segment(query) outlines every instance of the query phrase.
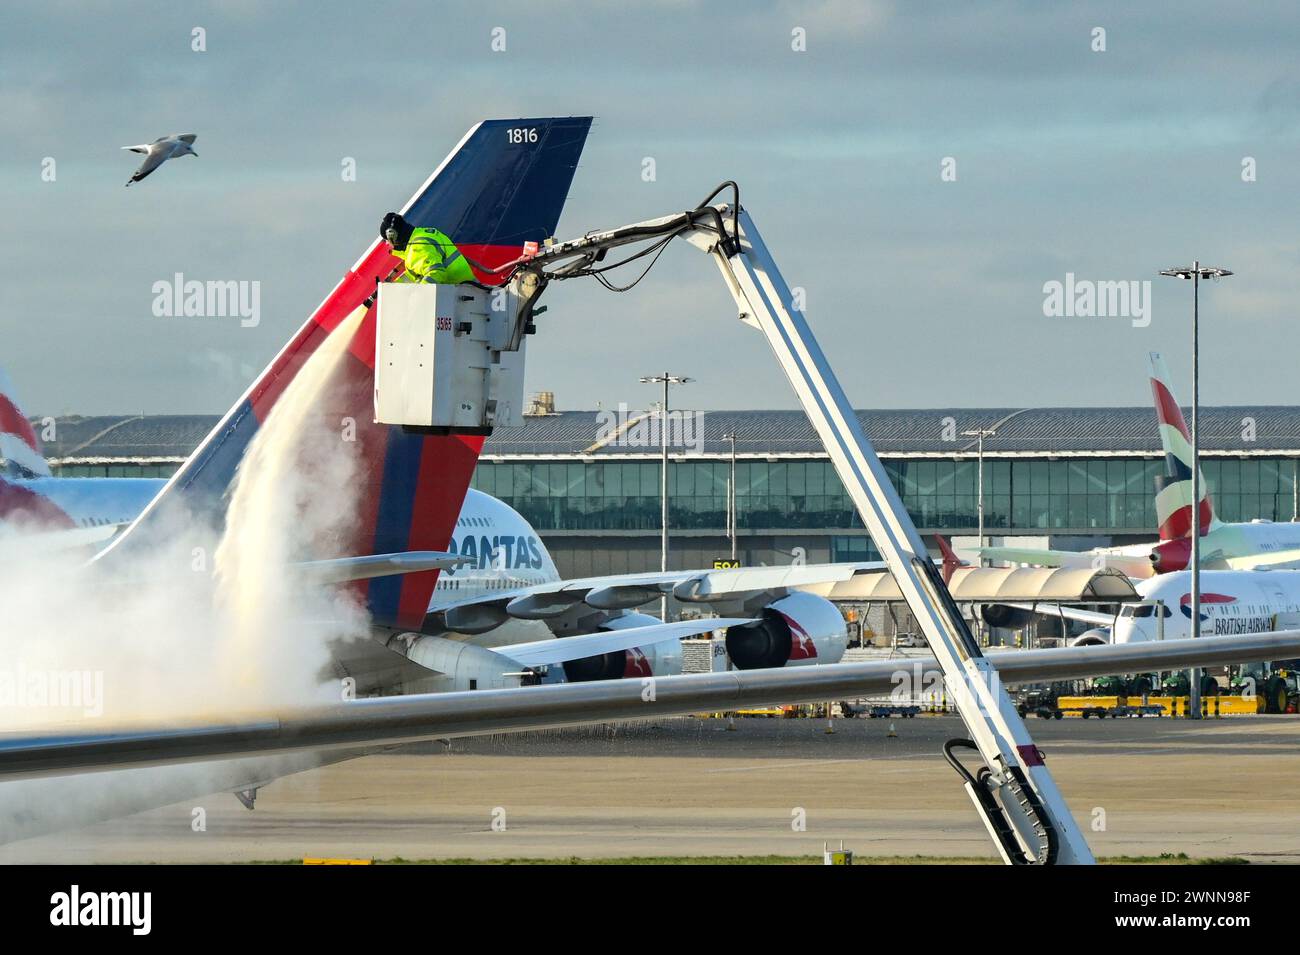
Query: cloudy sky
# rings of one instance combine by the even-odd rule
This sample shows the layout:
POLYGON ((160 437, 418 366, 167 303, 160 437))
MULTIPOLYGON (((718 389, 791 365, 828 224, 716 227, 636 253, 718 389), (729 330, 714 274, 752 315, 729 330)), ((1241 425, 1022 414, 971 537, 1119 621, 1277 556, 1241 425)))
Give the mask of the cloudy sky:
MULTIPOLYGON (((1239 273, 1203 294, 1203 401, 1216 404, 1299 403, 1297 295, 1300 290, 1300 59, 1300 9, 1274 3, 1221 13, 1213 3, 662 3, 195 3, 45 3, 8 7, 0 40, 0 193, 7 239, 1 265, 0 356, 30 413, 224 412, 367 245, 384 211, 402 202, 478 118, 590 113, 597 117, 560 229, 562 236, 691 207, 721 179, 735 178, 790 283, 807 289, 807 314, 859 407, 1106 405, 1146 403, 1145 353, 1163 350, 1179 380, 1188 375, 1190 288, 1155 272, 1197 258, 1239 273), (188 278, 261 282, 261 320, 154 317, 152 284, 179 271, 188 278), (1067 275, 1098 281, 1152 280, 1150 320, 1044 316, 1044 285, 1067 275), (198 158, 176 160, 130 190, 122 187, 141 158, 118 148, 174 132, 196 132, 198 158), (342 181, 344 157, 356 159, 356 182, 342 181), (194 28, 205 30, 206 51, 192 50, 194 28), (505 52, 491 49, 496 27, 505 28, 505 52), (655 181, 642 180, 645 158, 655 160, 655 181), (955 182, 940 175, 951 157, 955 182)), ((666 369, 698 379, 674 400, 699 408, 794 407, 759 336, 738 324, 712 264, 686 247, 671 249, 648 280, 627 296, 572 282, 550 292, 542 332, 530 346, 529 390, 554 389, 562 409, 651 401, 637 376, 666 369)))

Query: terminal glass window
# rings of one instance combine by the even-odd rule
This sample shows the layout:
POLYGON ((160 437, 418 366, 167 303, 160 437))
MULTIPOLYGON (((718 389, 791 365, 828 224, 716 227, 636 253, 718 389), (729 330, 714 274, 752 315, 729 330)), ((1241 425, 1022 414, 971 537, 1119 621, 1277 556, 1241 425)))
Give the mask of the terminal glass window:
MULTIPOLYGON (((1071 457, 1002 459, 984 458, 984 522, 987 533, 1149 533, 1155 532, 1155 478, 1164 472, 1164 458, 1071 457)), ((480 462, 472 485, 509 503, 539 530, 652 531, 660 527, 660 465, 658 459, 636 460, 480 462)), ((744 531, 819 530, 863 530, 861 522, 829 460, 783 458, 740 459, 736 465, 738 526, 744 531)), ((979 472, 977 460, 965 458, 892 458, 884 461, 885 470, 921 531, 973 534, 979 522, 979 472)), ((1291 458, 1204 458, 1203 471, 1220 520, 1293 520, 1296 516, 1296 464, 1291 458)), ((670 523, 676 529, 725 531, 731 462, 725 458, 669 462, 670 523)), ((122 474, 145 476, 140 469, 120 468, 122 474)))

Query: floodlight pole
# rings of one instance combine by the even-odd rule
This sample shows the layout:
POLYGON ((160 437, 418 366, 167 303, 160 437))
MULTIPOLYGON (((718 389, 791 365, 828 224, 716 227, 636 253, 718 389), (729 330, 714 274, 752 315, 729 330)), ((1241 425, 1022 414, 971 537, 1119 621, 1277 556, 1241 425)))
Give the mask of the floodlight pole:
MULTIPOLYGON (((1191 638, 1200 637, 1200 606, 1201 602, 1200 571, 1201 499, 1199 447, 1199 281, 1201 277, 1217 278, 1233 275, 1231 271, 1215 267, 1203 267, 1197 259, 1191 267, 1181 267, 1163 270, 1159 274, 1193 281, 1192 356, 1192 399, 1191 442, 1192 465, 1191 522, 1191 592, 1190 596, 1191 638)), ((1189 672, 1189 718, 1201 719, 1201 670, 1193 667, 1189 672)))
POLYGON ((977 485, 978 540, 981 553, 979 560, 979 566, 984 566, 984 559, 982 551, 985 546, 984 475, 984 440, 997 434, 997 428, 978 428, 961 432, 963 436, 974 436, 978 438, 977 463, 978 470, 977 485))
POLYGON ((730 539, 730 558, 734 563, 738 557, 738 502, 736 480, 736 435, 734 431, 723 436, 730 444, 730 470, 727 501, 728 509, 728 531, 730 539))
MULTIPOLYGON (((667 440, 669 389, 671 384, 687 384, 695 379, 665 372, 661 375, 644 376, 639 379, 641 383, 663 384, 664 394, 659 416, 661 455, 661 572, 667 573, 668 567, 669 533, 668 462, 668 445, 667 440)), ((661 599, 661 619, 667 623, 667 604, 668 598, 666 594, 661 599)))

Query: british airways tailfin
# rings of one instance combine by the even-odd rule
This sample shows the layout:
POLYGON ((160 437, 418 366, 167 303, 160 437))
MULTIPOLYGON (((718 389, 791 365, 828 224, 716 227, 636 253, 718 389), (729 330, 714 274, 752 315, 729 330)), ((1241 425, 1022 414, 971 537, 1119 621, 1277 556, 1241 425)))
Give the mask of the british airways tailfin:
POLYGON ((14 396, 11 382, 4 370, 0 368, 0 472, 11 477, 24 478, 49 476, 51 471, 44 457, 38 437, 14 396))
MULTIPOLYGON (((1150 352, 1151 385, 1162 446, 1165 456, 1165 474, 1156 478, 1156 508, 1160 540, 1174 540, 1190 536, 1192 524, 1192 474, 1193 460, 1190 432, 1169 383, 1169 373, 1160 353, 1150 352)), ((1199 476, 1201 535, 1219 523, 1202 472, 1199 476)))
MULTIPOLYGON (((367 307, 322 393, 317 413, 334 428, 351 427, 358 469, 350 500, 353 539, 340 543, 353 555, 417 550, 446 550, 484 439, 465 435, 425 435, 374 423, 373 405, 376 313, 367 307)), ((490 269, 520 256, 524 242, 540 242, 554 234, 591 122, 591 117, 483 121, 472 129, 400 210, 415 227, 437 228, 448 235, 469 258, 490 269)), ((385 241, 375 240, 286 346, 195 451, 133 525, 100 559, 150 544, 151 531, 168 534, 166 519, 174 510, 220 527, 236 472, 248 446, 291 381, 331 333, 363 305, 378 283, 402 265, 385 241)), ((415 628, 423 621, 438 573, 432 571, 370 580, 364 585, 367 608, 376 624, 415 628)), ((500 277, 478 273, 481 283, 500 282, 500 277)), ((375 209, 376 227, 387 209, 375 209)))
POLYGON ((8 375, 0 368, 0 534, 13 531, 45 531, 69 528, 73 524, 69 516, 45 496, 36 492, 31 485, 30 479, 50 476, 51 472, 42 450, 38 436, 16 400, 8 375))

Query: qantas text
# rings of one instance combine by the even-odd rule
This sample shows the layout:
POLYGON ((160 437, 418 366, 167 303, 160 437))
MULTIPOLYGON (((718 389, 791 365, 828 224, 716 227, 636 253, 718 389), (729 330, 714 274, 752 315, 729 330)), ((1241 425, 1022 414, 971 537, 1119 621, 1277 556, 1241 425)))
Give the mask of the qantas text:
MULTIPOLYGON (((504 570, 524 568, 541 569, 544 563, 538 541, 535 537, 506 535, 489 537, 485 536, 466 535, 459 540, 451 539, 450 550, 463 557, 477 557, 477 569, 495 568, 504 570)), ((449 574, 455 571, 444 571, 449 574)))

